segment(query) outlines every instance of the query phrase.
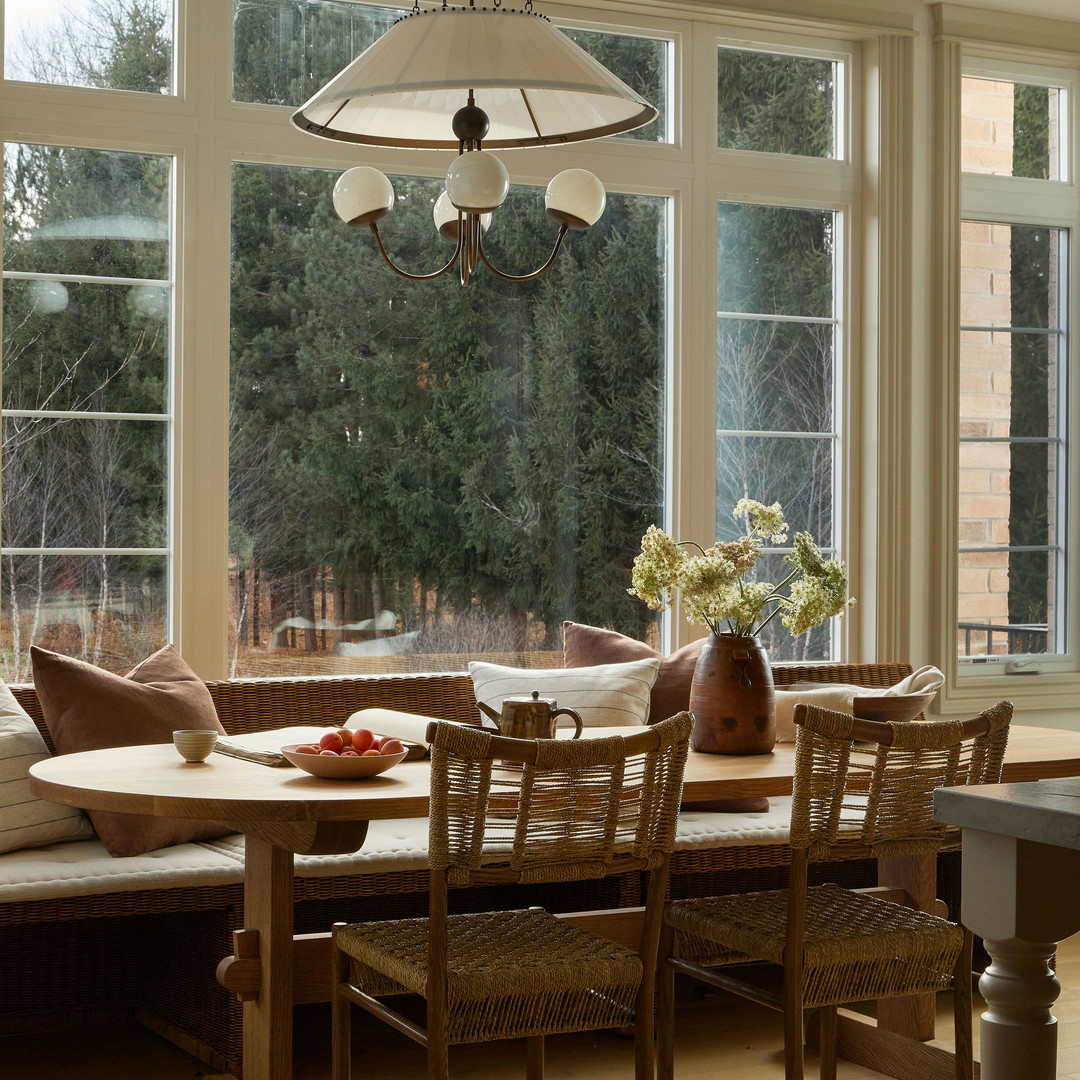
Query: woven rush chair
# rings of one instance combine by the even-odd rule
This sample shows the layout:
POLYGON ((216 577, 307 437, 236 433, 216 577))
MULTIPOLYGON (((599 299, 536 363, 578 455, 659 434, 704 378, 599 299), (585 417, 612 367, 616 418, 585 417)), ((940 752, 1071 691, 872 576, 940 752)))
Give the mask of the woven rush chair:
POLYGON ((336 925, 333 931, 332 1078, 350 1077, 350 1002, 358 1005, 427 1048, 429 1080, 446 1080, 449 1045, 513 1038, 526 1039, 527 1078, 541 1080, 545 1035, 636 1025, 635 1063, 637 1080, 654 1080, 653 1015, 658 940, 691 723, 685 711, 631 736, 566 740, 512 740, 472 727, 443 723, 430 726, 431 757, 429 917, 336 925), (583 881, 631 870, 650 872, 642 932, 636 951, 586 931, 541 909, 447 915, 448 884, 583 881), (422 1026, 378 999, 400 993, 420 994, 426 1001, 426 1026, 422 1026))
POLYGON ((971 934, 942 917, 859 891, 830 884, 807 888, 807 863, 831 857, 842 847, 878 858, 937 852, 948 828, 931 817, 934 788, 999 781, 1013 705, 1005 700, 968 721, 874 723, 809 705, 796 705, 797 740, 790 836, 791 856, 788 889, 676 901, 666 911, 662 938, 657 1021, 658 1080, 673 1080, 674 973, 680 972, 783 1012, 786 1080, 801 1080, 804 1074, 804 1010, 818 1010, 820 1023, 820 1076, 834 1080, 836 1072, 837 1005, 954 989, 956 1077, 969 1080, 973 1070, 971 1031, 971 934), (730 967, 748 962, 776 964, 784 969, 781 994, 741 979, 730 967))

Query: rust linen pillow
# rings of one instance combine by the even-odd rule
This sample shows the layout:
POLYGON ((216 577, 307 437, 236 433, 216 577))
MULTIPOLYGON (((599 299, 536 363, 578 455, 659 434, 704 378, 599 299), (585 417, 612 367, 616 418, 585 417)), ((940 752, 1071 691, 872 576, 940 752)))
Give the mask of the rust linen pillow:
MULTIPOLYGON (((225 734, 205 684, 187 665, 172 645, 167 645, 122 676, 67 656, 36 647, 31 648, 35 688, 47 728, 58 754, 123 746, 171 742, 174 729, 209 728, 225 734)), ((132 856, 160 848, 223 835, 236 830, 224 823, 90 810, 88 814, 101 841, 113 856, 132 856)))
POLYGON ((562 626, 565 667, 572 668, 655 658, 660 660, 659 673, 651 692, 649 723, 658 722, 688 708, 692 676, 706 638, 687 644, 667 658, 645 643, 611 630, 565 621, 562 626))

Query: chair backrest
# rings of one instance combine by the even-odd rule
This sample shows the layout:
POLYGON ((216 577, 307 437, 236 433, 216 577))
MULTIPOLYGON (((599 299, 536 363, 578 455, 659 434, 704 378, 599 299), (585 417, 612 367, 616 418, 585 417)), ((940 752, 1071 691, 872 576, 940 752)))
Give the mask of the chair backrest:
POLYGON ((933 820, 933 791, 938 787, 999 782, 1013 709, 1011 702, 1002 701, 970 720, 897 723, 875 723, 809 705, 796 706, 794 715, 797 733, 791 829, 791 848, 805 850, 809 859, 823 858, 838 841, 865 845, 875 856, 911 854, 937 850, 949 826, 933 820))
POLYGON ((511 740, 471 726, 442 723, 430 726, 431 766, 429 862, 432 872, 444 871, 449 884, 483 881, 544 882, 586 880, 637 868, 652 869, 663 864, 673 848, 691 720, 685 711, 630 736, 589 737, 576 740, 511 740))

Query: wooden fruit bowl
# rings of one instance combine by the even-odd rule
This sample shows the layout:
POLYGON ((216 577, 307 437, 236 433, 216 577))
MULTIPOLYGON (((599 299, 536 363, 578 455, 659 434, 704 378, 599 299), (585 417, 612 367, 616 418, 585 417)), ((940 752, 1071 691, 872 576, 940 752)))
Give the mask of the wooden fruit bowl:
POLYGON ((853 700, 853 713, 855 717, 881 722, 907 722, 913 720, 929 706, 936 696, 936 692, 926 694, 904 695, 876 695, 856 696, 853 700))

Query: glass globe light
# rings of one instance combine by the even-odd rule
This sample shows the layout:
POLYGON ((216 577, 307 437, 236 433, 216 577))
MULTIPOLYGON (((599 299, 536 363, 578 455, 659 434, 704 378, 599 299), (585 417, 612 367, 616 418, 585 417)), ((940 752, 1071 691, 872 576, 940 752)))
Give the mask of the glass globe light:
POLYGON ((599 179, 589 171, 581 169, 568 169, 556 175, 548 184, 545 195, 545 204, 548 214, 561 224, 571 229, 585 229, 595 223, 603 213, 606 205, 606 193, 599 179))
POLYGON ((503 203, 509 191, 509 178, 506 168, 498 157, 484 151, 468 151, 458 156, 449 169, 446 180, 446 191, 453 206, 462 211, 481 214, 491 212, 503 203))
MULTIPOLYGON (((456 243, 458 238, 459 216, 459 211, 451 202, 448 194, 444 191, 436 201, 433 211, 433 217, 435 225, 441 237, 451 243, 456 243)), ((480 224, 481 236, 485 235, 491 224, 493 216, 490 212, 480 216, 480 224)))
POLYGON ((384 217, 392 210, 395 198, 392 186, 385 174, 371 167, 359 166, 348 170, 339 177, 333 190, 333 202, 335 210, 343 221, 357 226, 370 224, 384 217))

